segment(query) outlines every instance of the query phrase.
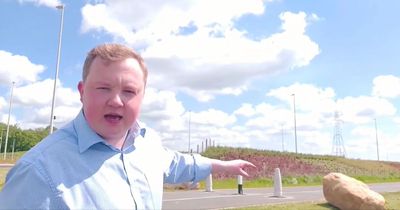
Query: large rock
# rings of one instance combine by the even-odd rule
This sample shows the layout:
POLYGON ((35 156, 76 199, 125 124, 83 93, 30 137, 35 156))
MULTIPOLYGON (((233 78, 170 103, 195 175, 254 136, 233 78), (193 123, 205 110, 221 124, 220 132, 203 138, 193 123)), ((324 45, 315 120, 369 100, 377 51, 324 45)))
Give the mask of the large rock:
POLYGON ((383 196, 378 193, 371 190, 369 188, 367 185, 360 181, 340 173, 330 173, 323 178, 323 193, 325 198, 330 204, 339 208, 342 210, 384 210, 385 200, 383 196))

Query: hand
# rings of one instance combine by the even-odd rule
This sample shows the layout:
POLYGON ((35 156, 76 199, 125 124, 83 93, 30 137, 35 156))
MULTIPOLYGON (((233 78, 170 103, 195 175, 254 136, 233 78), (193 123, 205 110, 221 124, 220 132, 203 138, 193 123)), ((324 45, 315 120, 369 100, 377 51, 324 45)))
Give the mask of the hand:
POLYGON ((241 175, 247 177, 249 177, 248 173, 243 169, 247 167, 256 168, 256 166, 250 162, 243 160, 238 159, 236 160, 224 161, 213 159, 212 160, 212 172, 222 172, 235 175, 241 175))

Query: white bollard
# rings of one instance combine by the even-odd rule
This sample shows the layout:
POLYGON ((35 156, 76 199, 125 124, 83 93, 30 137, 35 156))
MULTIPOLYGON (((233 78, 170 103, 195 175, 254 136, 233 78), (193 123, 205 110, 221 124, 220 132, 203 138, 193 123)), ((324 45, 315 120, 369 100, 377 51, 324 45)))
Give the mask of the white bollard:
POLYGON ((275 168, 274 179, 274 196, 277 197, 282 197, 282 184, 280 170, 279 168, 275 168))
POLYGON ((213 191, 212 186, 212 174, 211 174, 206 178, 205 183, 206 186, 205 187, 206 192, 211 192, 213 191))
POLYGON ((243 179, 241 175, 238 175, 238 194, 243 195, 243 179))

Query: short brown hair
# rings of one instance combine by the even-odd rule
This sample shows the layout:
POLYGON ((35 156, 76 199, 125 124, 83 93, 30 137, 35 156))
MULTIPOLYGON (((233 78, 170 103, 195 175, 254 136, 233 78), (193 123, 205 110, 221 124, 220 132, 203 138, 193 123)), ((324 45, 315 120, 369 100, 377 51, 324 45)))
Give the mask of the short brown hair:
POLYGON ((120 44, 110 43, 99 45, 91 50, 86 57, 85 62, 83 68, 82 76, 82 80, 85 81, 89 73, 89 70, 92 63, 97 56, 106 61, 114 62, 123 60, 129 58, 134 58, 139 64, 143 72, 144 85, 147 81, 148 71, 143 58, 137 53, 132 49, 124 45, 120 44))

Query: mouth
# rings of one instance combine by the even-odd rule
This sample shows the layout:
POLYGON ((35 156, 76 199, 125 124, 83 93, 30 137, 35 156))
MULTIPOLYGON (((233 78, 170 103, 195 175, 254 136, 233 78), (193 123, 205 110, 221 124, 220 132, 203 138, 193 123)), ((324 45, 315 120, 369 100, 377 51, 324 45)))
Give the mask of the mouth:
POLYGON ((111 114, 108 114, 104 115, 104 117, 107 121, 112 122, 116 122, 120 121, 123 117, 121 115, 117 114, 113 114, 115 113, 111 114))

